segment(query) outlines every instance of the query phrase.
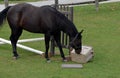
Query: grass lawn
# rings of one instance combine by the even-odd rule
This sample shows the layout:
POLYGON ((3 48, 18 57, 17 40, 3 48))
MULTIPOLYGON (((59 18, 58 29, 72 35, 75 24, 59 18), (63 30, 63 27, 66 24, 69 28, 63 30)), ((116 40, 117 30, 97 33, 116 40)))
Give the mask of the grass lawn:
MULTIPOLYGON (((0 45, 0 78, 47 78, 120 78, 120 67, 119 69, 120 63, 120 35, 119 37, 120 29, 120 21, 119 23, 120 17, 120 3, 111 3, 109 4, 102 4, 101 3, 99 12, 97 12, 95 11, 95 7, 92 5, 83 6, 75 7, 74 10, 74 22, 78 30, 84 29, 83 38, 83 45, 89 45, 93 47, 95 54, 93 61, 86 64, 83 64, 84 68, 82 69, 65 69, 61 68, 61 64, 64 64, 62 63, 60 55, 56 55, 56 56, 51 58, 52 62, 50 63, 46 63, 45 59, 39 55, 36 54, 22 49, 18 48, 18 51, 21 57, 17 60, 13 60, 12 57, 12 51, 11 46, 6 44, 2 45, 0 45)), ((44 42, 45 41, 39 41, 41 42, 22 43, 24 44, 35 48, 40 50, 45 51, 44 42)), ((10 31, 9 26, 5 23, 3 27, 0 30, 0 36, 4 38, 9 39, 10 31)), ((23 35, 19 38, 28 38, 41 37, 44 35, 38 34, 34 34, 24 31, 23 35)), ((68 51, 69 50, 65 50, 66 55, 68 51)), ((69 63, 75 63, 73 62, 66 62, 69 63)))

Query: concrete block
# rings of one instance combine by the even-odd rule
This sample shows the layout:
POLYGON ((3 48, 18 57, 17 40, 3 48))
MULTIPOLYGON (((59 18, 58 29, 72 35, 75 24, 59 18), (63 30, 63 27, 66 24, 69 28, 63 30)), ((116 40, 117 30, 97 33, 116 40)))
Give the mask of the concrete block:
POLYGON ((93 48, 89 46, 82 46, 82 50, 80 54, 76 54, 74 49, 70 52, 70 56, 72 61, 79 63, 86 63, 92 59, 94 55, 93 52, 93 48))
POLYGON ((60 67, 65 68, 83 68, 83 65, 81 64, 62 64, 62 66, 60 67))

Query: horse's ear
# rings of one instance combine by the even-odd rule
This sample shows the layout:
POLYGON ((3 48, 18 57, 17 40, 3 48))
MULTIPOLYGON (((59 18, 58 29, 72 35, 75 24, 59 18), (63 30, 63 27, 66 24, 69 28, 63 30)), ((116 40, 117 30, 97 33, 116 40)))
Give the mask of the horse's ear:
POLYGON ((82 30, 78 33, 77 37, 80 37, 82 33, 84 30, 82 30))
POLYGON ((80 37, 82 33, 84 30, 82 30, 76 35, 75 39, 80 37))
POLYGON ((83 29, 79 32, 79 35, 80 33, 81 35, 84 30, 83 29))

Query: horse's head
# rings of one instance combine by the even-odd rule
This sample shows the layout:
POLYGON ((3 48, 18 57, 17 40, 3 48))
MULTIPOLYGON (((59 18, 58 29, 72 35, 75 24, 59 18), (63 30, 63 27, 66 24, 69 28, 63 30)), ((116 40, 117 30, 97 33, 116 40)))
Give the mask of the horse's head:
POLYGON ((70 43, 70 46, 76 50, 74 51, 78 54, 80 54, 80 53, 82 49, 82 35, 81 35, 83 31, 82 29, 81 32, 78 33, 75 37, 70 43))

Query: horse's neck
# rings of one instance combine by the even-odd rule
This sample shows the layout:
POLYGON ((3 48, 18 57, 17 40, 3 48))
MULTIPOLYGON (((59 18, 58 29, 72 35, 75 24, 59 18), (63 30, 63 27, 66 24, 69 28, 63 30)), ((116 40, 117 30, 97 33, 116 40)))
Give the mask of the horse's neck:
POLYGON ((57 15, 56 19, 57 17, 58 20, 57 21, 58 25, 62 26, 60 27, 63 32, 69 35, 70 39, 70 40, 76 36, 78 32, 74 24, 69 20, 67 19, 69 18, 67 18, 62 14, 58 12, 57 15), (59 17, 59 18, 58 19, 58 17, 59 17))
POLYGON ((68 34, 70 38, 70 41, 74 39, 78 32, 77 32, 76 28, 72 28, 71 30, 68 30, 68 34))
POLYGON ((65 33, 69 35, 70 39, 70 42, 74 37, 75 39, 75 35, 76 36, 78 32, 76 28, 72 22, 69 23, 71 24, 66 25, 64 29, 63 29, 65 33))

